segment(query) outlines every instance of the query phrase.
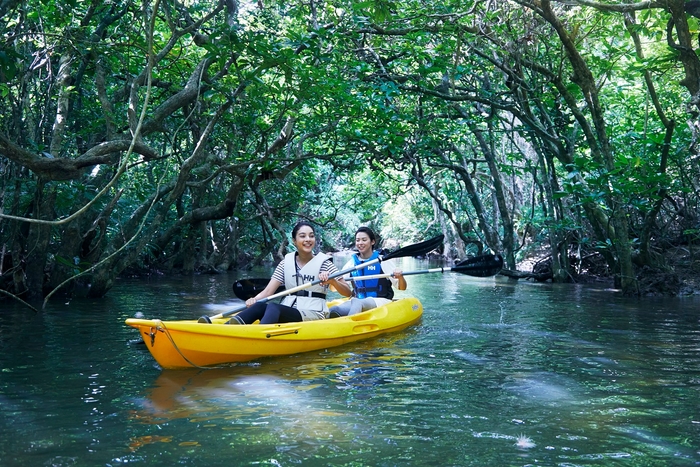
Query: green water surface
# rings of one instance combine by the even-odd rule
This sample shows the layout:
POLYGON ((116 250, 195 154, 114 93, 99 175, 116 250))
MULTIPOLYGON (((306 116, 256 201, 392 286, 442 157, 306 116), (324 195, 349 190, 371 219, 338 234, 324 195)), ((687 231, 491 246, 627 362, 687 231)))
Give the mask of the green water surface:
MULTIPOLYGON (((12 302, 0 302, 0 466, 102 466, 145 465, 238 466, 688 466, 700 464, 700 299, 628 299, 603 287, 520 283, 501 278, 477 279, 449 272, 408 277, 409 290, 396 296, 411 294, 421 299, 425 309, 422 322, 408 330, 365 342, 290 357, 267 359, 216 370, 160 370, 143 344, 136 344, 137 332, 123 323, 138 312, 163 319, 192 319, 233 307, 231 289, 235 275, 122 280, 106 299, 53 300, 39 315, 12 302)), ((426 267, 409 259, 403 269, 426 267)))

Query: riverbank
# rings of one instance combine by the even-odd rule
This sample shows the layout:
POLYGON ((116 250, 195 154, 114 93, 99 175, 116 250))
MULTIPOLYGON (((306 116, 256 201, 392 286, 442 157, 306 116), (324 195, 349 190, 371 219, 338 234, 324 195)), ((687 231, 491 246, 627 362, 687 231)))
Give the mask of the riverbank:
MULTIPOLYGON (((700 295, 700 248, 683 245, 670 249, 663 254, 663 266, 654 267, 646 266, 637 267, 638 296, 687 296, 700 295)), ((584 284, 602 283, 607 284, 609 288, 614 288, 614 277, 601 255, 594 253, 581 255, 581 259, 572 258, 572 266, 573 272, 570 276, 570 282, 584 284)), ((545 282, 552 281, 551 258, 544 249, 530 255, 524 260, 518 263, 516 271, 504 270, 502 274, 515 279, 521 279, 545 282)))

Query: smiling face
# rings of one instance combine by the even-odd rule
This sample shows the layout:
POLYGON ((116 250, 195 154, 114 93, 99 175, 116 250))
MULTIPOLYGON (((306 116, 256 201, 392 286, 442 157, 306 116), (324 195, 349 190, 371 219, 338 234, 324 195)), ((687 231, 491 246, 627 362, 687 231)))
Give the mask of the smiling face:
POLYGON ((297 231, 293 239, 294 244, 300 254, 307 254, 305 255, 313 254, 313 250, 315 246, 316 240, 314 231, 311 227, 306 225, 302 225, 297 231))
POLYGON ((367 258, 372 255, 373 248, 375 241, 370 239, 369 235, 365 232, 357 232, 355 238, 355 245, 359 252, 359 256, 362 258, 367 258))

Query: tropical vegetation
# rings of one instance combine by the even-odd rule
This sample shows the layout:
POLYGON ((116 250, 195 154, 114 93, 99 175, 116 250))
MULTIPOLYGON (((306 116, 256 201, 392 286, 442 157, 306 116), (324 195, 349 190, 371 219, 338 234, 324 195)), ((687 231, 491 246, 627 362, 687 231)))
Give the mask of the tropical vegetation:
POLYGON ((502 253, 511 272, 533 251, 546 252, 548 280, 567 282, 592 265, 610 275, 626 294, 641 294, 640 277, 651 271, 671 271, 677 266, 698 267, 692 250, 700 235, 698 142, 700 119, 699 1, 488 0, 439 2, 404 0, 333 1, 197 0, 89 1, 5 0, 0 6, 0 168, 0 291, 15 297, 47 297, 85 283, 91 296, 104 296, 121 274, 145 272, 182 273, 225 271, 279 259, 287 249, 289 228, 301 218, 318 224, 324 251, 349 246, 358 224, 372 225, 395 244, 415 242, 444 233, 447 259, 488 252, 502 253))

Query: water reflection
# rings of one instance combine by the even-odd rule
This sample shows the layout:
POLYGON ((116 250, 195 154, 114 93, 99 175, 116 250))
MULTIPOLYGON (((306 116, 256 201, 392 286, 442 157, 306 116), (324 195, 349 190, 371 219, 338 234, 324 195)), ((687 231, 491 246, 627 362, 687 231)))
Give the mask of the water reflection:
POLYGON ((153 384, 153 388, 147 391, 144 408, 153 412, 154 417, 174 418, 196 416, 198 412, 208 412, 242 404, 252 406, 250 399, 275 401, 280 398, 283 407, 295 403, 293 396, 302 396, 305 392, 322 388, 326 382, 332 382, 336 388, 357 391, 383 384, 400 375, 406 357, 412 354, 404 349, 395 349, 391 346, 413 334, 415 330, 409 330, 366 342, 356 343, 327 351, 307 353, 289 357, 262 359, 256 362, 233 365, 229 368, 178 370, 163 370, 153 384))
MULTIPOLYGON (((162 371, 149 389, 134 401, 137 408, 131 412, 131 419, 140 424, 154 426, 156 430, 132 439, 130 445, 133 452, 155 443, 183 442, 181 438, 159 435, 165 427, 180 422, 192 423, 208 430, 219 430, 229 436, 245 436, 246 444, 267 443, 307 443, 313 440, 326 439, 338 443, 351 443, 356 436, 371 430, 360 421, 357 413, 347 409, 369 398, 380 386, 400 379, 410 353, 393 345, 408 337, 411 330, 378 339, 373 343, 352 344, 345 352, 342 347, 327 351, 276 359, 264 359, 258 362, 208 370, 182 370, 162 371), (344 401, 330 393, 340 390, 347 396, 344 401)), ((188 442, 201 443, 198 438, 188 442)))
POLYGON ((584 395, 582 389, 574 379, 553 373, 547 372, 534 372, 532 373, 516 373, 509 376, 503 386, 503 388, 514 393, 517 396, 520 403, 532 403, 540 405, 557 405, 568 404, 572 405, 581 402, 584 395))

